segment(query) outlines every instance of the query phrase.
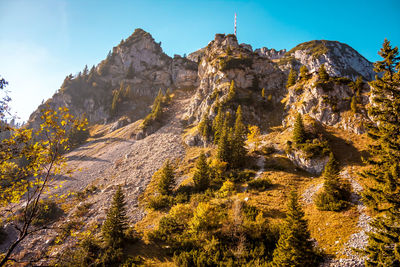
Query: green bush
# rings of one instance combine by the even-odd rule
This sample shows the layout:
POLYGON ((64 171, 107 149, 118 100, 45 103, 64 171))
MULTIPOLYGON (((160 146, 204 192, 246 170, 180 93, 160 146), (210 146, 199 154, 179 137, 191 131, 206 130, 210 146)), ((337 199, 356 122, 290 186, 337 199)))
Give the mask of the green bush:
POLYGON ((82 240, 72 247, 68 247, 64 252, 62 257, 58 258, 57 259, 52 266, 63 266, 67 267, 74 266, 101 266, 101 263, 99 261, 99 257, 102 250, 101 246, 100 246, 98 241, 90 237, 87 237, 82 240))
POLYGON ((337 199, 332 195, 324 191, 319 193, 315 196, 314 201, 315 204, 319 210, 328 211, 339 211, 344 209, 349 206, 349 202, 343 200, 339 200, 337 199))
POLYGON ((148 208, 155 210, 161 210, 170 208, 173 202, 173 198, 171 196, 163 195, 157 195, 149 198, 148 203, 148 208))
POLYGON ((332 78, 335 83, 342 85, 350 85, 352 82, 352 80, 346 77, 336 77, 332 78))
POLYGON ((176 191, 175 198, 175 202, 178 203, 184 203, 189 201, 190 199, 191 194, 195 191, 194 190, 193 186, 187 185, 180 185, 176 191))
POLYGON ((232 69, 243 69, 247 67, 251 67, 252 63, 252 59, 250 58, 234 58, 229 56, 225 59, 226 58, 220 58, 220 63, 219 61, 220 68, 222 71, 226 71, 232 69))
POLYGON ((97 186, 93 185, 91 185, 87 187, 82 191, 76 192, 76 194, 75 195, 78 200, 81 201, 85 200, 89 195, 93 194, 98 190, 97 186))
POLYGON ((248 220, 255 221, 257 216, 260 212, 258 208, 254 206, 252 206, 246 203, 244 203, 242 208, 245 216, 248 220))
POLYGON ((232 181, 236 182, 236 183, 249 181, 251 179, 255 176, 256 172, 256 171, 248 169, 244 169, 246 170, 234 170, 230 171, 229 175, 229 179, 232 181))
POLYGON ((261 179, 256 179, 249 182, 248 181, 248 185, 249 189, 253 189, 261 191, 265 191, 267 189, 271 187, 272 183, 268 178, 263 178, 261 179))
POLYGON ((93 204, 91 203, 84 203, 82 204, 78 206, 77 205, 77 210, 75 211, 74 216, 78 217, 78 218, 82 217, 88 213, 90 208, 93 204))
MULTIPOLYGON (((54 221, 60 217, 63 213, 63 210, 59 208, 57 204, 54 200, 48 199, 38 202, 36 213, 33 216, 32 224, 35 226, 43 226, 48 224, 54 221)), ((33 211, 33 204, 35 203, 31 203, 28 207, 26 211, 26 215, 30 216, 33 211)), ((22 221, 24 217, 23 214, 23 209, 21 209, 17 218, 18 221, 22 221)))
POLYGON ((306 158, 311 158, 316 157, 325 156, 329 155, 330 151, 328 142, 326 141, 321 141, 317 139, 313 139, 311 143, 311 140, 307 140, 307 142, 302 144, 297 144, 296 147, 305 153, 306 158))

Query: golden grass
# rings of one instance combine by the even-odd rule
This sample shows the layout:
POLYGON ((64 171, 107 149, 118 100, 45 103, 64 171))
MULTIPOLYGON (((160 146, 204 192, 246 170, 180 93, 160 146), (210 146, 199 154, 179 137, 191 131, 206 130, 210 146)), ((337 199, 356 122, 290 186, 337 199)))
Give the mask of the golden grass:
POLYGON ((335 256, 335 254, 343 249, 351 234, 355 233, 358 229, 357 224, 359 214, 355 206, 345 211, 340 212, 324 211, 320 211, 316 209, 315 205, 308 205, 305 209, 306 217, 312 237, 316 239, 320 247, 328 254, 335 256))
MULTIPOLYGON (((266 157, 266 168, 261 177, 270 179, 273 184, 271 188, 265 191, 249 190, 241 192, 247 183, 239 184, 237 193, 229 197, 231 201, 235 199, 246 200, 250 205, 257 206, 267 217, 270 224, 278 225, 284 220, 288 196, 291 190, 297 190, 300 200, 303 204, 305 216, 308 221, 312 238, 315 238, 319 245, 326 253, 335 257, 346 257, 340 253, 351 235, 359 231, 357 224, 359 213, 354 205, 343 212, 318 211, 314 204, 305 204, 301 201, 304 190, 323 182, 323 177, 315 177, 303 171, 299 170, 283 155, 276 153, 266 157)), ((363 186, 367 186, 370 182, 361 180, 357 173, 364 169, 361 157, 365 155, 370 140, 364 135, 353 134, 333 127, 324 127, 326 136, 333 151, 341 164, 342 170, 347 170, 350 176, 363 186)), ((183 160, 179 162, 178 173, 186 178, 181 183, 189 183, 197 158, 201 151, 215 156, 215 147, 206 148, 200 147, 186 147, 186 154, 183 160)), ((287 140, 291 139, 292 132, 282 126, 272 128, 270 133, 262 136, 263 143, 272 144, 281 150, 285 149, 287 140)), ((157 211, 149 211, 144 219, 136 225, 136 229, 145 236, 147 232, 157 226, 160 219, 165 213, 157 211)), ((146 266, 174 266, 170 259, 166 258, 160 261, 159 257, 150 255, 146 257, 146 266)), ((145 193, 154 192, 156 185, 153 178, 145 193)), ((311 123, 305 117, 305 123, 311 123)))

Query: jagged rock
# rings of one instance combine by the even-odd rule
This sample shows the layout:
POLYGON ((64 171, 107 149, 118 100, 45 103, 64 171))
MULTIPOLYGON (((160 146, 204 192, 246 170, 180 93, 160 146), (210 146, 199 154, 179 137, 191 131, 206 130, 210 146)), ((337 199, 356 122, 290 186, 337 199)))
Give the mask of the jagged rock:
POLYGON ((298 45, 285 54, 278 63, 281 69, 288 71, 292 67, 299 69, 301 65, 305 65, 309 70, 311 72, 316 72, 322 64, 324 64, 328 73, 332 76, 343 77, 347 77, 354 80, 361 75, 364 79, 369 81, 374 79, 375 75, 373 68, 373 64, 366 59, 350 46, 346 44, 335 41, 319 40, 307 42, 298 45))
POLYGON ((204 143, 202 139, 199 135, 200 134, 197 133, 193 134, 188 134, 184 139, 184 143, 189 146, 202 146, 204 143))
POLYGON ((205 55, 205 48, 202 48, 192 53, 191 53, 187 56, 187 60, 188 59, 194 62, 199 63, 204 55, 205 55))
POLYGON ((314 175, 320 175, 324 169, 329 159, 329 157, 328 156, 318 157, 307 158, 303 152, 299 150, 292 149, 292 151, 291 152, 287 154, 287 157, 298 167, 314 175))
POLYGON ((241 47, 249 51, 249 52, 253 52, 252 46, 249 44, 242 43, 241 45, 240 43, 240 47, 241 47))
POLYGON ((129 118, 123 117, 124 118, 120 118, 118 121, 114 122, 110 128, 109 132, 112 132, 131 123, 131 120, 129 118))
POLYGON ((263 48, 256 49, 254 52, 258 54, 259 56, 266 57, 272 60, 273 59, 279 59, 283 57, 286 53, 287 52, 286 49, 283 49, 278 51, 272 48, 273 49, 269 49, 266 47, 261 47, 263 48))
MULTIPOLYGON (((189 123, 194 123, 199 121, 206 112, 211 119, 216 115, 216 96, 218 93, 220 102, 226 101, 228 97, 229 87, 233 79, 238 95, 238 99, 253 97, 255 100, 248 106, 241 105, 247 121, 254 124, 260 121, 266 121, 266 125, 280 124, 283 115, 280 102, 284 94, 285 89, 284 85, 286 78, 284 73, 271 61, 267 58, 258 55, 251 52, 250 48, 243 44, 239 45, 237 41, 236 36, 232 35, 217 34, 214 40, 210 42, 206 48, 202 51, 203 55, 199 64, 198 74, 200 83, 198 88, 187 110, 186 117, 189 123), (266 96, 270 96, 269 103, 261 98, 261 91, 264 87, 266 96), (275 108, 272 114, 272 106, 275 108)), ((233 114, 235 110, 229 110, 233 114)))
POLYGON ((59 91, 51 98, 38 108, 30 117, 28 127, 37 128, 40 123, 40 110, 49 105, 51 109, 65 106, 69 108, 71 113, 78 116, 85 114, 91 124, 117 119, 121 116, 127 116, 133 121, 143 117, 149 112, 149 108, 160 88, 165 92, 167 88, 193 88, 198 85, 197 74, 197 64, 190 60, 179 56, 172 59, 163 52, 160 43, 156 42, 150 34, 141 29, 136 29, 132 35, 115 47, 105 60, 100 62, 92 73, 75 76, 67 76, 59 91), (130 97, 125 100, 119 100, 116 114, 111 114, 111 105, 113 98, 113 92, 121 88, 121 83, 123 89, 130 86, 130 97))
MULTIPOLYGON (((319 122, 326 125, 338 127, 359 134, 365 133, 365 128, 364 124, 369 120, 365 106, 369 104, 369 100, 368 93, 370 89, 368 84, 364 84, 364 88, 359 97, 359 102, 360 108, 356 113, 352 112, 350 107, 351 99, 354 93, 348 84, 332 81, 326 84, 319 84, 316 75, 305 83, 301 82, 288 89, 288 94, 285 100, 285 107, 289 114, 295 114, 299 113, 303 115, 307 114, 319 122)), ((290 125, 294 118, 293 116, 288 116, 283 123, 285 125, 290 125)))

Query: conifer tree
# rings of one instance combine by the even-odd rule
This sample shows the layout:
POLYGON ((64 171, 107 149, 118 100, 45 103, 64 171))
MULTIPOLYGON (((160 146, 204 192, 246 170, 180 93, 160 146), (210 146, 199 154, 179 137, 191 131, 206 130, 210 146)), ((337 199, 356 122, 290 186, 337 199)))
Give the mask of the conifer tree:
POLYGON ((89 71, 88 68, 88 67, 86 64, 83 70, 83 76, 87 76, 89 71))
POLYGON ((120 100, 120 90, 116 90, 114 91, 113 92, 113 97, 111 107, 111 112, 114 116, 117 112, 118 106, 118 104, 120 100))
POLYGON ((360 76, 358 76, 355 82, 353 82, 351 86, 355 94, 356 95, 358 96, 362 90, 364 82, 363 81, 362 77, 360 76))
POLYGON ((232 100, 232 98, 233 100, 236 94, 236 91, 235 84, 234 80, 232 80, 229 88, 228 101, 232 100))
POLYGON ((170 160, 166 160, 161 170, 160 175, 160 179, 158 185, 158 190, 160 194, 165 195, 170 195, 172 192, 173 188, 175 184, 175 176, 173 166, 170 160))
POLYGON ((289 73, 287 82, 286 87, 288 88, 292 86, 296 83, 297 76, 297 72, 292 67, 289 73))
POLYGON ((296 119, 294 126, 293 135, 293 141, 297 144, 301 144, 305 142, 306 140, 306 134, 303 122, 302 117, 300 113, 298 113, 296 119))
POLYGON ((301 81, 306 81, 308 77, 309 73, 308 74, 308 69, 304 64, 302 67, 301 65, 300 72, 300 77, 301 81))
POLYGON ((224 122, 224 117, 222 112, 222 108, 221 104, 218 104, 218 109, 217 114, 213 121, 214 140, 215 145, 216 144, 219 142, 220 136, 221 135, 224 122))
POLYGON ((350 185, 347 183, 339 179, 339 167, 337 162, 334 157, 333 153, 330 153, 329 161, 328 162, 324 169, 323 175, 324 179, 323 192, 316 195, 315 199, 315 203, 318 209, 321 210, 339 211, 346 207, 347 207, 350 194, 350 185))
POLYGON ((223 125, 221 128, 221 133, 219 137, 218 144, 217 156, 221 161, 229 163, 228 164, 228 166, 230 166, 231 160, 231 148, 230 143, 231 137, 231 132, 228 125, 227 120, 225 120, 223 125))
POLYGON ((208 188, 210 183, 210 170, 206 160, 206 156, 205 156, 204 152, 202 152, 199 157, 196 164, 196 170, 193 177, 194 184, 196 189, 200 191, 202 191, 208 188))
POLYGON ((373 181, 363 196, 364 202, 373 208, 377 213, 377 215, 371 224, 374 228, 374 232, 369 233, 369 241, 365 251, 368 258, 366 262, 366 266, 400 266, 400 169, 399 165, 400 159, 400 65, 400 59, 397 47, 393 48, 388 40, 385 39, 383 46, 378 54, 384 59, 374 64, 374 72, 384 74, 380 76, 377 75, 374 81, 370 82, 371 87, 372 103, 368 111, 373 122, 368 127, 368 135, 374 142, 369 149, 371 156, 369 162, 371 166, 369 169, 362 173, 363 177, 373 181))
POLYGON ((329 75, 326 70, 324 64, 321 64, 320 69, 319 67, 318 73, 320 81, 325 82, 327 82, 329 79, 329 75))
POLYGON ((128 221, 126 214, 126 204, 122 190, 119 185, 113 197, 113 201, 112 202, 111 207, 108 211, 106 219, 102 226, 102 237, 105 243, 106 247, 110 247, 113 249, 117 249, 122 247, 123 241, 125 237, 124 231, 127 229, 128 221))
POLYGON ((93 65, 89 73, 88 77, 88 81, 91 82, 92 82, 95 76, 96 72, 95 66, 93 65))
POLYGON ((304 217, 304 213, 298 201, 298 197, 295 192, 291 192, 288 204, 288 209, 285 220, 277 246, 273 253, 273 259, 272 266, 317 266, 317 258, 313 246, 308 228, 308 224, 304 217))
POLYGON ((234 168, 238 168, 242 166, 244 162, 245 158, 247 152, 245 146, 246 130, 246 126, 243 124, 242 119, 242 110, 240 104, 239 106, 236 113, 236 118, 234 127, 232 147, 232 167, 234 168))
POLYGON ((235 117, 232 115, 230 111, 228 111, 225 113, 225 117, 224 117, 227 122, 228 127, 231 128, 234 126, 235 117))
POLYGON ((199 132, 203 137, 207 142, 209 137, 209 136, 211 132, 210 121, 208 117, 208 112, 204 114, 201 121, 200 122, 198 128, 199 132))

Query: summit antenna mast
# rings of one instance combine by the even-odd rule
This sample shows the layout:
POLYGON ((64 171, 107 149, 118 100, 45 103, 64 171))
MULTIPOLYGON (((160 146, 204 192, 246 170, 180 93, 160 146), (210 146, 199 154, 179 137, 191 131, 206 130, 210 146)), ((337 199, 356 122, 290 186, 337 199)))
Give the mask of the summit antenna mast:
POLYGON ((234 29, 234 33, 236 37, 237 35, 237 16, 235 12, 235 14, 234 29))

